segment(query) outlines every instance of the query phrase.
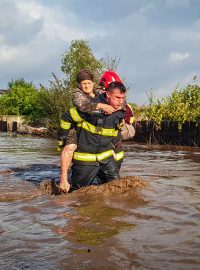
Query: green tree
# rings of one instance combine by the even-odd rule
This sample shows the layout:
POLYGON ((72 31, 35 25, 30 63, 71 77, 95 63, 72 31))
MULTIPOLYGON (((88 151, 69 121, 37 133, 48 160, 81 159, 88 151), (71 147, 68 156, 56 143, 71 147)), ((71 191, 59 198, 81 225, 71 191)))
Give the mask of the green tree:
POLYGON ((23 115, 31 117, 29 119, 33 118, 35 119, 40 116, 41 112, 38 101, 38 93, 37 89, 33 84, 32 82, 27 82, 22 78, 20 78, 15 80, 11 80, 8 84, 8 92, 5 94, 1 96, 0 101, 1 106, 0 109, 0 113, 4 114, 13 115, 23 115))
POLYGON ((53 78, 50 82, 50 84, 49 88, 47 88, 41 85, 41 87, 39 93, 40 106, 42 109, 43 113, 43 117, 45 120, 46 126, 48 129, 50 135, 54 137, 56 136, 60 121, 61 115, 70 107, 71 103, 71 94, 72 92, 70 86, 69 88, 69 83, 67 80, 59 79, 53 73, 53 78))
POLYGON ((143 107, 142 110, 144 117, 150 120, 152 120, 156 122, 159 125, 164 118, 165 113, 166 115, 166 102, 165 98, 160 99, 162 100, 156 99, 155 99, 152 93, 148 95, 149 104, 148 105, 143 107))
POLYGON ((9 82, 9 92, 1 97, 0 98, 0 113, 3 114, 26 115, 27 120, 32 123, 44 122, 42 121, 44 120, 51 134, 54 135, 55 131, 58 127, 60 118, 63 112, 67 110, 71 104, 71 95, 72 91, 77 85, 76 79, 78 71, 81 69, 86 68, 90 69, 94 73, 97 81, 104 70, 109 69, 115 70, 119 63, 116 58, 114 59, 108 56, 104 59, 97 60, 93 54, 91 49, 88 44, 88 41, 82 40, 73 40, 69 48, 65 53, 61 61, 62 62, 61 69, 66 75, 66 79, 58 79, 53 73, 53 78, 50 82, 50 87, 41 86, 39 90, 31 83, 27 82, 22 78, 9 82))
POLYGON ((102 62, 104 71, 108 70, 115 71, 115 73, 118 68, 120 62, 120 58, 118 58, 115 56, 114 58, 109 56, 107 52, 105 55, 105 57, 101 58, 100 62, 101 61, 102 62))
POLYGON ((87 41, 83 40, 73 40, 69 48, 65 53, 61 61, 62 62, 61 69, 66 75, 66 79, 58 79, 53 73, 53 80, 50 81, 50 87, 46 88, 47 87, 42 86, 39 92, 40 98, 40 107, 42 108, 48 129, 51 135, 56 135, 56 131, 59 127, 59 123, 62 113, 68 109, 71 104, 71 95, 74 88, 77 87, 77 74, 80 69, 87 68, 91 70, 94 74, 97 80, 102 73, 108 65, 114 67, 116 60, 114 59, 108 58, 104 60, 97 60, 93 54, 91 49, 89 46, 87 41))
POLYGON ((190 84, 185 87, 182 94, 184 100, 187 102, 188 106, 187 119, 188 119, 192 121, 199 121, 200 119, 200 87, 194 80, 194 84, 190 85, 190 84))
POLYGON ((69 86, 72 87, 76 87, 77 84, 76 79, 77 74, 80 69, 87 68, 91 70, 97 78, 102 73, 104 66, 104 62, 103 64, 102 60, 97 60, 93 54, 91 49, 88 44, 88 41, 84 40, 73 40, 70 46, 68 51, 66 51, 62 59, 62 64, 61 69, 67 76, 67 78, 69 82, 69 86))
POLYGON ((138 106, 136 103, 132 103, 128 102, 128 104, 132 107, 133 113, 135 120, 137 119, 141 119, 141 116, 143 119, 143 107, 142 106, 138 106))

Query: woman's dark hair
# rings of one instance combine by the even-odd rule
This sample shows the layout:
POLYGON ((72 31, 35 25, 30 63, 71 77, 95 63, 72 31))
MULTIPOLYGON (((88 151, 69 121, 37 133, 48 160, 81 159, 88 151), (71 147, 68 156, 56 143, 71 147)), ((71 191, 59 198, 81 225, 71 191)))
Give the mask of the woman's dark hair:
POLYGON ((106 90, 107 92, 111 92, 115 89, 117 89, 121 92, 119 93, 125 93, 127 90, 124 85, 123 83, 119 82, 112 82, 112 84, 111 82, 106 90))
POLYGON ((88 69, 82 69, 78 71, 77 78, 77 82, 79 83, 84 80, 89 80, 94 81, 94 76, 92 72, 88 69))

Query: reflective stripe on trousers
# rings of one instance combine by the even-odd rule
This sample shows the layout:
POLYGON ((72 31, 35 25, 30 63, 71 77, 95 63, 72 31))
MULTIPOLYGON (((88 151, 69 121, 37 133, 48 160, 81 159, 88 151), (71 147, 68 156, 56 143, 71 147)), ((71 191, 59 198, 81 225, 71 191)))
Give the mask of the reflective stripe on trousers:
POLYGON ((122 151, 118 153, 115 153, 115 160, 118 161, 124 158, 124 151, 122 151))

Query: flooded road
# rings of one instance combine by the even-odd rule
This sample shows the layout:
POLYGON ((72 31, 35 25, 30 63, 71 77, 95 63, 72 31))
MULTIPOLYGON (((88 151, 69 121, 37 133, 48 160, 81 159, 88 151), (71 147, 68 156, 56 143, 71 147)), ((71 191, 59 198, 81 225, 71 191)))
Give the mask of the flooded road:
POLYGON ((124 145, 126 155, 121 172, 121 176, 138 176, 149 184, 142 189, 106 197, 102 194, 83 194, 72 197, 66 195, 54 196, 41 195, 37 185, 44 179, 59 178, 59 153, 55 152, 56 142, 49 139, 0 133, 0 269, 124 269, 152 269, 200 270, 200 150, 196 149, 154 146, 150 146, 142 144, 128 143, 124 145))

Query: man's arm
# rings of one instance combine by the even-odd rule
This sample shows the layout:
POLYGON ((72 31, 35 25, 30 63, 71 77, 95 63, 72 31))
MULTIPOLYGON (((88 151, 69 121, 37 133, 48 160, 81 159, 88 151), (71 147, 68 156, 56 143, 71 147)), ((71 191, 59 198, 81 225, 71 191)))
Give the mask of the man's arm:
POLYGON ((61 190, 65 192, 69 192, 70 188, 70 185, 68 179, 68 170, 71 164, 72 159, 74 151, 75 151, 76 147, 76 145, 74 144, 69 144, 65 146, 64 147, 61 154, 61 160, 60 158, 61 164, 61 175, 60 184, 59 186, 61 190))
MULTIPOLYGON (((60 121, 60 128, 58 134, 58 150, 62 150, 60 159, 61 165, 61 175, 59 187, 61 191, 65 192, 69 192, 70 188, 70 186, 67 175, 71 162, 74 150, 76 149, 76 144, 69 144, 65 145, 68 138, 74 131, 74 129, 71 129, 75 124, 70 113, 70 111, 69 111, 64 114, 63 115, 60 121)), ((73 134, 73 136, 76 135, 77 134, 73 134)))

